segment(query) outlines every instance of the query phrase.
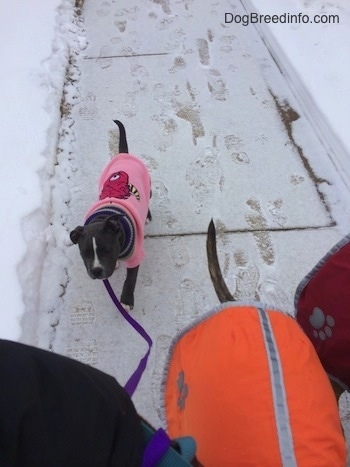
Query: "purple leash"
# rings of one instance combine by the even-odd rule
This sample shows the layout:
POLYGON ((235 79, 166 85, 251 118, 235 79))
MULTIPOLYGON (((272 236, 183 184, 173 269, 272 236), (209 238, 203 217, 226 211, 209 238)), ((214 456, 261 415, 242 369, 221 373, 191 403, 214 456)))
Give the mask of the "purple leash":
POLYGON ((141 325, 135 320, 134 320, 121 304, 114 292, 112 288, 108 279, 104 279, 103 282, 106 288, 111 299, 122 315, 141 336, 145 339, 149 346, 148 350, 144 356, 140 361, 138 366, 127 382, 124 387, 131 398, 138 385, 143 373, 146 368, 148 359, 153 343, 150 337, 141 325))
MULTIPOLYGON (((103 282, 113 302, 123 316, 132 326, 146 341, 149 347, 145 355, 140 361, 138 366, 125 385, 124 388, 131 398, 138 385, 143 373, 146 368, 148 359, 153 343, 150 337, 141 325, 135 320, 134 320, 121 304, 113 290, 108 279, 104 279, 103 282)), ((142 467, 153 467, 157 465, 166 454, 171 446, 171 440, 165 431, 161 428, 152 434, 146 445, 143 456, 142 467)), ((170 465, 174 465, 174 461, 170 461, 170 465)), ((143 426, 143 430, 145 430, 145 426, 143 426)), ((149 427, 146 431, 150 431, 149 427)))

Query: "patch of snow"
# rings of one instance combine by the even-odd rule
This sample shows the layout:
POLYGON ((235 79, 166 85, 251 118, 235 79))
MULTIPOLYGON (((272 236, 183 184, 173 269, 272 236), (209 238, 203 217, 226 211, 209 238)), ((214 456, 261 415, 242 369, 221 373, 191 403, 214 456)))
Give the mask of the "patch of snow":
MULTIPOLYGON (((2 216, 3 221, 0 233, 0 242, 3 250, 2 263, 3 273, 0 288, 3 304, 0 311, 0 334, 2 338, 19 339, 21 332, 20 322, 24 309, 22 290, 17 275, 17 266, 24 256, 26 249, 26 241, 38 235, 38 225, 42 227, 42 216, 37 211, 41 209, 43 193, 39 173, 45 165, 47 154, 53 148, 58 124, 58 101, 60 93, 59 85, 63 83, 64 70, 56 70, 56 75, 52 76, 48 58, 53 55, 53 42, 56 35, 56 19, 59 0, 50 1, 38 0, 35 3, 5 0, 0 3, 0 33, 1 45, 0 58, 2 65, 0 96, 2 107, 1 141, 3 154, 2 161, 2 169, 3 179, 0 185, 0 196, 3 201, 2 216), (26 223, 22 220, 34 212, 39 222, 26 223), (49 99, 51 104, 48 109, 49 99)), ((38 279, 29 273, 27 287, 29 295, 36 295, 37 290, 33 289, 38 279)), ((36 263, 39 269, 33 268, 33 275, 40 275, 40 261, 36 263)))
POLYGON ((350 10, 349 5, 342 1, 334 2, 327 2, 323 0, 283 0, 279 2, 271 0, 242 0, 248 13, 254 12, 265 15, 276 15, 280 17, 284 15, 300 15, 309 19, 309 23, 298 22, 294 19, 290 19, 291 23, 271 23, 262 22, 254 24, 264 39, 273 57, 294 91, 303 109, 326 148, 347 189, 349 185, 350 175, 350 169, 348 161, 350 152, 350 135, 348 129, 348 120, 347 116, 350 103, 349 85, 350 81, 350 72, 348 44, 350 43, 350 10), (325 18, 330 16, 330 23, 316 24, 313 19, 316 15, 325 18))

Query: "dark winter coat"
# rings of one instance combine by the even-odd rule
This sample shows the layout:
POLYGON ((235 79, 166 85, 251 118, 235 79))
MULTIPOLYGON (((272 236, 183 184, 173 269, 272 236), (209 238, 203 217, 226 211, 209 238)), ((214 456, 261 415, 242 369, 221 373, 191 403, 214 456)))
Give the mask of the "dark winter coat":
POLYGON ((142 430, 139 417, 128 395, 115 379, 93 368, 62 356, 13 342, 0 340, 0 465, 6 467, 14 466, 37 467, 83 467, 114 466, 131 467, 141 465, 143 447, 142 430))

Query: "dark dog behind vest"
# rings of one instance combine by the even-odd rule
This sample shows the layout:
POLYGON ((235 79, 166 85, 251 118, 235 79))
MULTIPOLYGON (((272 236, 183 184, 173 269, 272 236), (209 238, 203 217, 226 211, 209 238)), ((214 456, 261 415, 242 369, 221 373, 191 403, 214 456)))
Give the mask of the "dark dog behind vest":
MULTIPOLYGON (((216 293, 220 302, 224 303, 232 301, 235 301, 233 296, 230 292, 227 286, 223 277, 218 258, 217 249, 216 235, 216 231, 215 226, 213 220, 211 220, 208 226, 207 237, 207 241, 206 245, 207 251, 208 267, 211 279, 216 293)), ((334 379, 330 378, 330 381, 336 397, 337 401, 339 401, 339 398, 344 391, 334 379)))
POLYGON ((345 466, 346 448, 335 398, 326 374, 310 341, 293 317, 279 310, 256 301, 233 301, 222 275, 217 254, 215 225, 211 222, 208 229, 207 246, 209 272, 220 301, 226 303, 207 313, 176 336, 171 345, 166 372, 164 388, 164 399, 169 434, 174 438, 188 434, 197 441, 197 460, 207 467, 255 465, 315 466, 334 467, 345 466))

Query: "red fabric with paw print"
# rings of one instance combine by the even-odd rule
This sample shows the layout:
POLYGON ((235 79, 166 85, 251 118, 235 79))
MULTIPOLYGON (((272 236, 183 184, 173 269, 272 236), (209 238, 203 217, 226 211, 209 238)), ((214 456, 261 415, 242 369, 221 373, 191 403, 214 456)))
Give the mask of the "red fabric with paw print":
POLYGON ((349 390, 350 386, 350 233, 334 246, 317 264, 298 286, 295 297, 296 319, 312 342, 323 365, 329 376, 341 385, 344 389, 349 390))

